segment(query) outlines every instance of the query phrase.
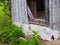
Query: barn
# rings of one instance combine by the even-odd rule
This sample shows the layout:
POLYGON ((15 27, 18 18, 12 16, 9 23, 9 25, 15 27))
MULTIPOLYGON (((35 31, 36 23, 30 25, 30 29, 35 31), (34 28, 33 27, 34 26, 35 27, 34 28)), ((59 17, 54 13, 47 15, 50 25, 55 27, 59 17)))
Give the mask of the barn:
MULTIPOLYGON (((60 0, 11 0, 11 8, 12 18, 15 23, 18 22, 20 24, 35 24, 40 25, 47 26, 55 30, 58 30, 60 33, 60 0)), ((28 26, 27 28, 29 28, 28 26)))

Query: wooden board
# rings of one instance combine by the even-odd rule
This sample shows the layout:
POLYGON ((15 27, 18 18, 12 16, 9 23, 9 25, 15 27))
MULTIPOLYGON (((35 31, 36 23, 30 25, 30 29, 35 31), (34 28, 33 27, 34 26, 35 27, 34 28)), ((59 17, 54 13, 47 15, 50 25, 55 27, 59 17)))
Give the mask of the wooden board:
POLYGON ((49 0, 49 7, 50 19, 49 17, 50 22, 50 26, 52 29, 59 30, 60 32, 60 0, 49 0))
POLYGON ((45 16, 46 24, 49 24, 49 0, 44 0, 45 8, 45 16))
POLYGON ((30 6, 31 11, 34 17, 37 18, 37 12, 36 1, 32 0, 30 6))
POLYGON ((26 0, 11 0, 11 6, 12 14, 12 18, 14 22, 24 23, 28 23, 28 18, 27 11, 27 7, 26 0))

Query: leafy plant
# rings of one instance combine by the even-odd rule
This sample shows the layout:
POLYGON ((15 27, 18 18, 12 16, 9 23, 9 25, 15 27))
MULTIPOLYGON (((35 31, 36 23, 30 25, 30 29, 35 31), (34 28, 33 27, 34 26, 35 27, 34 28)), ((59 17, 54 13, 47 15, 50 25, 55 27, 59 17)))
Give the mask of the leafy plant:
POLYGON ((32 37, 31 39, 25 40, 21 40, 20 45, 42 45, 41 41, 41 37, 37 34, 39 33, 35 31, 31 31, 33 32, 32 37))
POLYGON ((0 6, 0 23, 3 19, 4 15, 3 9, 5 8, 2 6, 0 6))
POLYGON ((4 28, 4 30, 0 30, 0 42, 3 43, 10 43, 12 40, 14 43, 18 43, 20 40, 19 41, 20 37, 24 37, 24 33, 22 32, 22 28, 16 26, 16 25, 13 24, 9 27, 4 28))
POLYGON ((10 0, 0 0, 0 31, 2 28, 3 30, 5 26, 6 27, 8 24, 8 22, 12 23, 10 22, 11 20, 11 13, 10 4, 10 0), (10 19, 9 20, 9 18, 10 18, 10 19))
POLYGON ((20 37, 24 37, 24 34, 21 27, 16 27, 18 26, 14 25, 10 17, 11 16, 10 13, 11 15, 10 10, 10 4, 9 0, 0 0, 0 43, 8 43, 10 45, 18 45, 20 42, 20 37))

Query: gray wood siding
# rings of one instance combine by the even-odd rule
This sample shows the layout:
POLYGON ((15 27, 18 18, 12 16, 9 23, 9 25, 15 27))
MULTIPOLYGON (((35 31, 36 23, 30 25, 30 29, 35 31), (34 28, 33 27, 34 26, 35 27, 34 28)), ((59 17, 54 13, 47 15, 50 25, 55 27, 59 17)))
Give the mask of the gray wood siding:
POLYGON ((49 24, 49 0, 44 0, 45 8, 45 16, 46 24, 49 24))
POLYGON ((12 14, 12 18, 14 22, 24 23, 28 23, 28 19, 27 12, 27 7, 26 0, 11 0, 11 4, 12 8, 11 6, 12 14))
POLYGON ((50 15, 49 17, 51 18, 49 18, 50 22, 50 26, 52 29, 59 30, 60 32, 60 0, 49 0, 49 9, 50 13, 49 11, 50 15))

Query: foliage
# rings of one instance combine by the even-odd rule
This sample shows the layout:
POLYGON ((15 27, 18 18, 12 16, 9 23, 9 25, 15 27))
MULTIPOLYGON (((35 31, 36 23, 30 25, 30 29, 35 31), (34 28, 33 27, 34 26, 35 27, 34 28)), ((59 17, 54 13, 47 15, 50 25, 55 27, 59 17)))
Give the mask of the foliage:
POLYGON ((16 27, 18 26, 14 25, 10 17, 11 17, 10 14, 11 16, 10 7, 10 1, 8 0, 0 0, 0 43, 9 43, 9 45, 18 45, 20 42, 19 38, 22 37, 24 37, 24 34, 21 27, 16 27))
POLYGON ((11 18, 11 13, 10 4, 10 0, 0 0, 0 7, 3 6, 5 8, 3 9, 4 15, 10 16, 8 17, 11 18))
POLYGON ((8 27, 12 24, 12 20, 8 18, 10 17, 6 16, 2 15, 4 16, 1 16, 0 23, 0 30, 2 30, 6 27, 8 27))
POLYGON ((0 0, 0 30, 3 30, 4 28, 9 26, 12 22, 10 18, 10 9, 9 4, 9 0, 0 0))
POLYGON ((21 40, 20 45, 42 45, 41 41, 41 37, 37 34, 39 33, 35 31, 33 31, 32 38, 27 40, 21 40))
POLYGON ((11 14, 10 10, 11 12, 10 5, 10 0, 5 0, 3 1, 4 11, 5 15, 9 16, 9 18, 11 18, 11 14))
POLYGON ((0 6, 0 24, 3 19, 4 15, 3 9, 3 6, 0 6))
POLYGON ((9 27, 4 28, 4 30, 0 30, 0 42, 3 43, 9 43, 13 42, 17 44, 20 40, 19 39, 20 37, 24 37, 24 33, 22 32, 22 28, 16 26, 16 25, 13 24, 9 27))
POLYGON ((18 26, 14 25, 10 17, 10 13, 11 15, 10 11, 10 7, 9 2, 10 4, 9 0, 0 0, 0 43, 9 43, 9 45, 19 45, 17 44, 21 42, 20 41, 19 38, 22 37, 24 37, 24 34, 21 27, 16 27, 18 26))

